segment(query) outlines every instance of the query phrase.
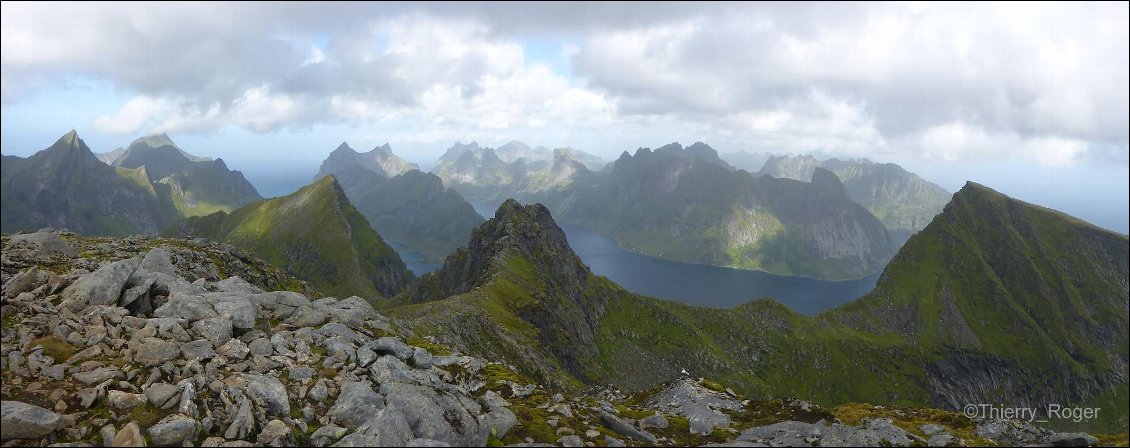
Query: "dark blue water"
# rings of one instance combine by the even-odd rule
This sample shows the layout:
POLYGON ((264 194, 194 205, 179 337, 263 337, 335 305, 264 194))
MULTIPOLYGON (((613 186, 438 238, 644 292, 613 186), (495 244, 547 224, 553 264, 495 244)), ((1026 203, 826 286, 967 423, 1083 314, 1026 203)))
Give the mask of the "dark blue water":
POLYGON ((437 270, 442 265, 439 263, 434 263, 427 261, 425 257, 421 254, 411 250, 405 245, 389 240, 385 240, 388 245, 394 249, 406 264, 408 269, 412 271, 416 276, 420 276, 425 273, 437 270))
MULTIPOLYGON (((762 297, 771 297, 802 314, 813 315, 855 300, 874 288, 879 274, 855 280, 829 281, 797 276, 778 275, 760 271, 745 270, 665 260, 625 250, 610 238, 583 226, 559 223, 574 251, 594 273, 605 276, 629 290, 640 294, 683 302, 691 305, 724 308, 731 307, 762 297)), ((436 269, 440 265, 424 263, 423 258, 399 245, 390 242, 417 276, 436 269)), ((480 215, 489 218, 493 216, 498 204, 472 200, 471 204, 480 215)))

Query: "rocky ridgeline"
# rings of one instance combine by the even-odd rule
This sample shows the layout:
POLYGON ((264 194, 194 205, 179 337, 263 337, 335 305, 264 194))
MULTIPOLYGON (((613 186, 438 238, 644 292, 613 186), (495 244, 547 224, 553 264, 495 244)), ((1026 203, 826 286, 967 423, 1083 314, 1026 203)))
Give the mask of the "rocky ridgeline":
POLYGON ((65 232, 43 232, 3 237, 1 435, 4 445, 99 446, 179 445, 184 446, 482 446, 489 443, 536 446, 702 445, 715 446, 838 446, 1008 444, 1093 444, 1098 441, 1086 434, 1059 434, 1011 421, 976 422, 952 413, 852 405, 829 412, 803 401, 750 402, 710 381, 685 379, 632 396, 607 387, 567 396, 533 384, 504 365, 453 353, 425 338, 399 333, 361 297, 315 299, 294 291, 263 291, 266 284, 291 284, 286 276, 265 270, 261 262, 217 248, 176 240, 80 238, 65 232), (253 283, 235 275, 220 279, 219 271, 252 276, 253 283))

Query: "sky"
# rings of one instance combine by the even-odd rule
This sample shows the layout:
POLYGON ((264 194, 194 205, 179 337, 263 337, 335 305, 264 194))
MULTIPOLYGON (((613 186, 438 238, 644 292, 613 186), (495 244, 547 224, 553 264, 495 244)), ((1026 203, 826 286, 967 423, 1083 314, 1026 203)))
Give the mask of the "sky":
POLYGON ((497 147, 513 139, 549 147, 574 147, 614 160, 623 150, 702 141, 723 152, 814 153, 897 163, 954 192, 970 179, 1031 202, 1054 208, 1126 234, 1130 202, 1128 141, 1130 25, 1127 3, 660 3, 284 3, 2 3, 0 18, 1 151, 24 157, 48 146, 73 127, 94 151, 110 151, 144 135, 166 131, 181 148, 195 154, 222 158, 268 195, 281 194, 311 178, 326 155, 344 140, 360 151, 388 142, 398 155, 427 167, 457 140, 497 147))

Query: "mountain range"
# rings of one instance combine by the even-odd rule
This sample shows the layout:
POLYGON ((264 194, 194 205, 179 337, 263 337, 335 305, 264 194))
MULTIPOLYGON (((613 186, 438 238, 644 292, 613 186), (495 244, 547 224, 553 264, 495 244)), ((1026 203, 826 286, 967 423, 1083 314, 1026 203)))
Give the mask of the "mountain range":
POLYGON ((237 171, 230 171, 223 161, 196 157, 181 150, 165 134, 137 139, 128 148, 103 155, 101 160, 72 130, 51 146, 28 158, 4 156, 3 173, 3 230, 8 232, 46 227, 60 227, 91 235, 127 235, 136 233, 155 234, 168 225, 184 217, 202 215, 221 210, 228 211, 260 198, 254 187, 237 171), (104 163, 110 154, 116 155, 109 163, 104 163))
POLYGON ((546 187, 513 192, 513 196, 527 202, 542 202, 564 222, 583 225, 609 236, 627 248, 651 255, 687 262, 763 270, 775 273, 839 279, 861 277, 880 271, 898 247, 879 221, 847 196, 845 188, 833 173, 822 170, 809 182, 753 176, 724 162, 711 147, 700 142, 685 148, 675 143, 653 150, 641 147, 634 155, 626 152, 601 172, 590 172, 562 162, 552 166, 560 172, 569 167, 568 180, 546 187))
POLYGON ((463 244, 470 232, 483 221, 470 205, 455 191, 445 187, 437 175, 420 172, 414 164, 407 163, 395 155, 387 143, 366 153, 358 153, 343 142, 322 164, 317 174, 318 178, 328 175, 334 175, 354 206, 383 237, 402 244, 432 261, 439 261, 463 244))
POLYGON ((936 184, 929 182, 893 163, 874 163, 867 159, 851 160, 828 159, 820 160, 811 155, 793 156, 771 156, 755 175, 768 175, 778 178, 787 178, 805 181, 811 180, 817 167, 832 171, 841 179, 850 197, 880 219, 887 228, 905 237, 924 228, 948 203, 952 195, 936 184))
POLYGON ((972 182, 958 192, 942 214, 908 242, 886 268, 875 290, 858 301, 815 317, 800 316, 772 299, 756 300, 732 309, 702 308, 636 295, 593 273, 577 258, 546 207, 505 201, 494 217, 473 233, 467 248, 450 256, 439 271, 426 275, 383 306, 399 325, 428 334, 461 351, 504 361, 541 382, 567 388, 606 383, 628 390, 644 390, 686 374, 715 378, 752 397, 803 396, 823 405, 859 401, 958 408, 968 403, 1070 403, 1111 409, 1095 426, 1124 429, 1127 421, 1127 259, 1130 243, 1125 236, 1105 231, 1062 214, 1009 198, 972 182))

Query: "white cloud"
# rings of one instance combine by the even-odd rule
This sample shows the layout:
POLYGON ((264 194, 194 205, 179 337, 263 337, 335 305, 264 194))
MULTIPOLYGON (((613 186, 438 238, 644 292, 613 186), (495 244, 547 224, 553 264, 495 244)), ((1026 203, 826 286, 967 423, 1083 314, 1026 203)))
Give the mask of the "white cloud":
POLYGON ((429 142, 496 136, 537 135, 568 145, 571 139, 606 142, 608 153, 675 140, 699 139, 721 148, 785 151, 820 151, 834 155, 884 157, 898 155, 945 161, 975 160, 1007 154, 1054 166, 1092 160, 1126 160, 1130 108, 1127 4, 803 4, 651 5, 591 4, 579 9, 573 5, 299 4, 74 4, 64 8, 46 4, 2 3, 0 81, 5 107, 36 91, 65 91, 68 76, 98 80, 133 97, 116 111, 98 117, 93 124, 102 132, 120 135, 157 130, 210 132, 230 125, 261 133, 320 124, 348 124, 410 141, 429 142), (564 41, 557 54, 571 62, 570 73, 555 72, 524 50, 528 38, 564 41))

